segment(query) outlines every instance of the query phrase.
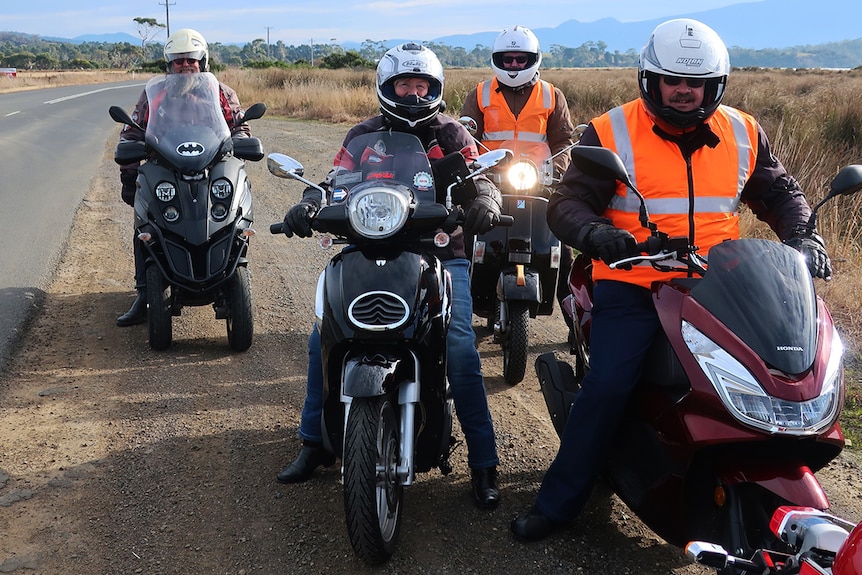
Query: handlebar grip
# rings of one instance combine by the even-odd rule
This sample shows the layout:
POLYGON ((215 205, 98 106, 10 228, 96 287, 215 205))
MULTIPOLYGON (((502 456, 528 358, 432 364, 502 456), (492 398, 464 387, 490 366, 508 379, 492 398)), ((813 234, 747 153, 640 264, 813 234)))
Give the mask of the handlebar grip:
POLYGON ((514 225, 514 217, 510 215, 505 214, 501 214, 498 221, 497 226, 508 227, 514 225))
POLYGON ((269 229, 271 234, 276 235, 274 234, 279 234, 283 233, 283 222, 277 222, 279 223, 274 223, 270 225, 269 229))

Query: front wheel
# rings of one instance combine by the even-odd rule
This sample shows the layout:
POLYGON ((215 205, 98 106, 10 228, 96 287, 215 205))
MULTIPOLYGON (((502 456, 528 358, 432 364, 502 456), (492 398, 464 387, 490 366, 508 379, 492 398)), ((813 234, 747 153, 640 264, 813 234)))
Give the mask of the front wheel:
POLYGON ((399 460, 400 428, 396 407, 388 396, 370 398, 354 398, 350 406, 346 429, 343 454, 343 474, 345 513, 348 533, 353 549, 361 559, 370 564, 380 564, 389 559, 394 551, 400 529, 403 488, 397 476, 397 468, 399 460))
POLYGON ((529 341, 528 327, 529 317, 529 305, 525 302, 506 302, 508 313, 508 320, 507 333, 503 341, 503 372, 506 383, 513 386, 522 381, 525 375, 529 341))
POLYGON ((150 264, 146 270, 147 285, 146 289, 148 309, 148 326, 149 344, 153 350, 164 350, 171 346, 172 340, 172 309, 170 287, 156 264, 150 264))
POLYGON ((227 335, 229 346, 236 351, 245 351, 251 346, 253 338, 253 319, 250 275, 248 270, 245 266, 241 266, 236 269, 235 274, 227 281, 226 292, 229 311, 226 321, 227 335))

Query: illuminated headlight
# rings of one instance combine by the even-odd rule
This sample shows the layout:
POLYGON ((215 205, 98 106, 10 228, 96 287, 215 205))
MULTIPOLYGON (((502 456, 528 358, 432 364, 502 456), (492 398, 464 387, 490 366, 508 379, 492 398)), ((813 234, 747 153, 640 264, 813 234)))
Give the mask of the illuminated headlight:
POLYGON ((156 197, 161 201, 166 202, 172 200, 176 195, 176 188, 172 183, 168 182, 161 182, 156 186, 155 193, 156 197))
POLYGON ((229 180, 223 179, 219 179, 214 181, 211 187, 211 192, 214 197, 222 200, 227 198, 233 193, 233 187, 229 180))
POLYGON ((833 331, 832 346, 820 396, 804 402, 794 402, 775 398, 766 393, 747 368, 689 323, 682 321, 682 332, 685 343, 703 371, 719 395, 724 405, 736 419, 745 424, 768 432, 795 435, 810 435, 815 434, 833 422, 837 414, 841 384, 843 347, 837 332, 833 331))
POLYGON ((518 191, 525 191, 533 189, 538 182, 538 172, 534 164, 530 161, 520 160, 511 165, 507 173, 507 177, 510 184, 518 191))
POLYGON ((390 188, 367 188, 349 196, 348 201, 348 212, 351 225, 358 234, 370 238, 386 238, 398 232, 403 226, 409 215, 409 204, 407 196, 390 188))
POLYGON ((228 213, 228 209, 226 205, 221 203, 214 203, 211 208, 211 214, 212 218, 216 221, 222 221, 227 217, 228 213))
POLYGON ((180 213, 178 209, 174 206, 167 206, 164 211, 163 214, 164 219, 169 222, 173 222, 180 218, 180 213))

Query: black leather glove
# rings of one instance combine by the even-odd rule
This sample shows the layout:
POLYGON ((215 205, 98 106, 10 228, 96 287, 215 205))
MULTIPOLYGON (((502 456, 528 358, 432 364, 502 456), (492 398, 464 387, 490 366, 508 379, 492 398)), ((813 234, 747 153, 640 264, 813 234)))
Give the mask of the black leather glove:
POLYGON ((137 174, 136 170, 131 170, 127 169, 125 170, 121 170, 121 174, 120 178, 122 186, 121 191, 121 197, 124 202, 130 206, 134 206, 134 203, 136 191, 136 184, 137 174))
POLYGON ((316 215, 320 208, 320 191, 314 188, 307 188, 304 193, 301 201, 289 209, 283 221, 283 233, 290 238, 295 234, 299 237, 311 237, 312 233, 311 222, 316 215))
POLYGON ((832 274, 831 261, 826 250, 824 241, 821 236, 812 232, 796 235, 785 241, 785 244, 799 251, 804 256, 810 273, 812 277, 818 277, 824 279, 831 279, 832 274))
POLYGON ((634 255, 636 243, 634 236, 628 231, 609 224, 598 223, 592 225, 592 229, 586 237, 587 254, 591 257, 601 259, 606 265, 634 255))
POLYGON ((466 233, 470 235, 485 233, 491 230, 498 223, 501 212, 501 197, 499 192, 490 181, 483 179, 475 180, 477 194, 466 210, 463 227, 466 233))

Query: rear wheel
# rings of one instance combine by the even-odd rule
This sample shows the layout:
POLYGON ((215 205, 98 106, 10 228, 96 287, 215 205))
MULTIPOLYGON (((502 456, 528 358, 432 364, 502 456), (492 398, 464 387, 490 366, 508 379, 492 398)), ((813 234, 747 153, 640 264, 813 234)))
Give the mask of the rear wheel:
POLYGON ((526 370, 529 339, 528 329, 529 315, 529 308, 527 302, 507 302, 508 314, 508 320, 507 333, 503 342, 503 371, 506 384, 515 385, 522 381, 526 370))
POLYGON ((400 429, 396 408, 388 396, 370 398, 354 398, 349 409, 343 454, 343 476, 345 511, 348 534, 354 551, 368 564, 379 564, 385 562, 393 554, 399 533, 402 508, 403 487, 396 476, 399 459, 400 429))
POLYGON ((231 279, 227 281, 226 292, 229 311, 226 323, 228 343, 234 351, 245 351, 251 346, 253 339, 253 318, 250 276, 248 269, 240 265, 231 279))
POLYGON ((156 264, 150 264, 146 270, 147 284, 146 289, 148 309, 148 328, 149 344, 153 350, 164 350, 171 346, 172 340, 172 316, 170 287, 156 264))

